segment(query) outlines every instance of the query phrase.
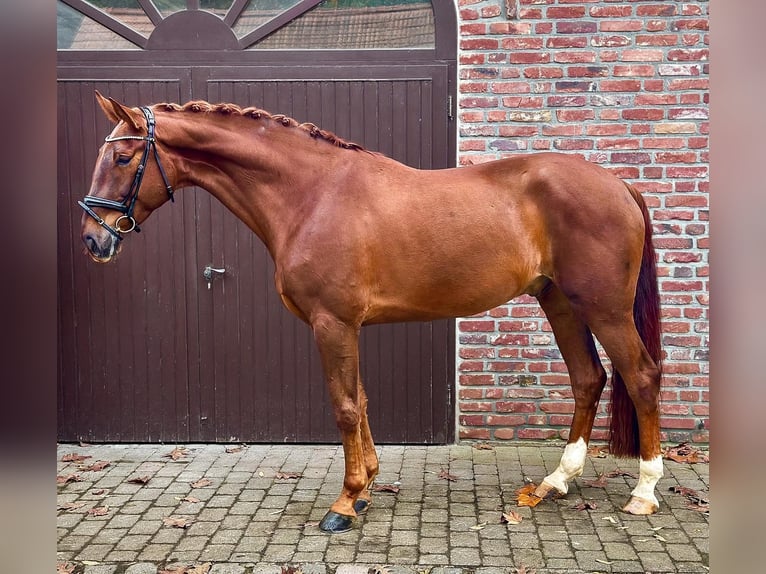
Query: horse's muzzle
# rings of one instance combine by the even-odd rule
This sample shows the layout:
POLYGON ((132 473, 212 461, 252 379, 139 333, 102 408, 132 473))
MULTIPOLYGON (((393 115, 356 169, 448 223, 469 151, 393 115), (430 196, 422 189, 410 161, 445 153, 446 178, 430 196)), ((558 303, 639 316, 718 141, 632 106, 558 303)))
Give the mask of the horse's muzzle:
POLYGON ((121 240, 108 233, 101 230, 95 230, 91 231, 86 231, 83 235, 82 239, 91 258, 95 261, 102 263, 109 262, 119 251, 121 240))

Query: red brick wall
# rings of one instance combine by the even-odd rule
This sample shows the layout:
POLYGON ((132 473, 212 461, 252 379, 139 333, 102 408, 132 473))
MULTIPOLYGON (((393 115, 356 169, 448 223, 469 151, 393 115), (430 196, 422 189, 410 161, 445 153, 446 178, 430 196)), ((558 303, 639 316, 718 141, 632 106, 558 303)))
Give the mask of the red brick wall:
MULTIPOLYGON (((460 35, 458 104, 459 112, 459 163, 464 165, 537 150, 576 152, 631 182, 643 192, 653 215, 662 299, 665 374, 662 385, 662 440, 707 442, 708 435, 708 1, 587 0, 458 0, 460 35)), ((458 320, 458 366, 459 436, 464 439, 539 439, 566 437, 574 406, 565 367, 548 324, 534 298, 522 297, 482 315, 458 320)), ((602 402, 593 438, 606 438, 606 400, 602 402)))

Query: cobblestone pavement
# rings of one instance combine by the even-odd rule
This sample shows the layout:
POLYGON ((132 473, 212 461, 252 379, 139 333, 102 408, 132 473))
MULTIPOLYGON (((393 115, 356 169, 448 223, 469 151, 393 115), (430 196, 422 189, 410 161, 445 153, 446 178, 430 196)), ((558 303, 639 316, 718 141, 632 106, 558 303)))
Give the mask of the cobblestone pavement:
POLYGON ((375 484, 399 486, 399 492, 375 492, 373 505, 349 533, 328 536, 316 526, 340 490, 343 472, 343 450, 337 446, 253 445, 227 449, 222 445, 182 445, 186 450, 178 460, 167 457, 174 445, 62 445, 58 446, 58 529, 57 560, 60 571, 78 574, 155 574, 166 571, 195 574, 276 574, 301 571, 305 574, 479 574, 611 572, 708 572, 709 516, 691 505, 690 492, 670 490, 680 486, 709 497, 709 465, 665 462, 665 475, 658 485, 659 513, 648 517, 630 516, 620 511, 637 479, 623 474, 606 478, 606 488, 586 484, 617 469, 637 474, 637 461, 588 457, 584 474, 572 483, 567 497, 542 502, 534 508, 516 506, 516 491, 528 481, 538 482, 558 465, 563 445, 492 446, 486 449, 467 444, 443 446, 378 446, 382 470, 375 484), (517 524, 501 523, 502 514, 513 510, 523 519, 517 524), (185 519, 190 524, 183 529, 168 523, 165 519, 185 519), (71 453, 91 457, 80 461, 63 462, 71 453), (101 470, 86 470, 101 460, 110 464, 101 470))

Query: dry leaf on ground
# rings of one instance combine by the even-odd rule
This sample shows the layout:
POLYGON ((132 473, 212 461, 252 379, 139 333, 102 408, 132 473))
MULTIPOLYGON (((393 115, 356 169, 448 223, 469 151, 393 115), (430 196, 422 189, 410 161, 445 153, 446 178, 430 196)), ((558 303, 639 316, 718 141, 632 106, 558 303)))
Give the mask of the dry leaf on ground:
POLYGON ((400 491, 400 487, 392 484, 374 484, 372 487, 372 491, 379 492, 390 492, 395 494, 400 491))
POLYGON ((181 502, 193 503, 197 503, 201 502, 201 500, 195 497, 189 496, 184 497, 179 499, 181 502))
POLYGON ((524 565, 523 564, 517 568, 512 569, 512 574, 536 574, 536 570, 532 569, 529 569, 524 565))
POLYGON ((533 507, 540 503, 543 499, 535 494, 534 493, 538 486, 534 483, 530 483, 525 486, 517 490, 516 489, 517 499, 517 506, 524 506, 533 507))
POLYGON ((188 528, 193 523, 193 519, 186 517, 173 517, 169 517, 163 518, 163 525, 167 526, 184 529, 188 528))
POLYGON ((687 498, 690 501, 686 508, 704 513, 709 513, 709 499, 693 489, 687 487, 677 486, 672 486, 669 490, 680 494, 687 498))
POLYGON ((210 570, 212 566, 212 563, 208 562, 200 565, 171 566, 159 571, 158 574, 207 574, 210 570))
POLYGON ((106 506, 95 507, 88 510, 86 514, 93 516, 104 516, 108 514, 109 510, 109 505, 104 505, 106 506))
POLYGON ((442 468, 439 474, 438 473, 438 478, 443 479, 450 481, 457 481, 458 477, 449 473, 446 469, 442 468))
POLYGON ((685 442, 683 442, 674 447, 669 447, 664 450, 663 453, 664 458, 672 460, 676 462, 693 464, 696 463, 709 463, 709 456, 695 447, 692 446, 685 442))
POLYGON ((202 478, 190 484, 194 488, 201 488, 212 485, 212 481, 206 478, 202 478))
POLYGON ((583 485, 587 487, 592 487, 605 488, 607 485, 607 477, 604 473, 600 473, 596 480, 589 480, 583 481, 583 485))
POLYGON ((70 453, 65 455, 61 458, 61 462, 80 462, 84 460, 92 457, 88 455, 81 455, 74 453, 70 453))
POLYGON ((634 473, 630 472, 619 469, 615 469, 605 474, 607 478, 613 478, 621 476, 625 476, 637 479, 639 476, 634 473))
POLYGON ((243 445, 236 445, 234 446, 229 446, 225 447, 225 452, 228 453, 236 453, 242 451, 244 447, 243 445))
POLYGON ((57 510, 73 511, 82 507, 87 503, 84 502, 67 502, 57 506, 57 510))
POLYGON ((302 473, 286 472, 277 472, 275 476, 276 480, 285 480, 302 478, 302 473))
POLYGON ((74 571, 77 565, 66 562, 58 562, 57 565, 56 574, 72 574, 74 571))
POLYGON ((286 565, 288 566, 282 566, 281 569, 281 574, 303 574, 303 573, 300 567, 296 567, 291 565, 286 565))
POLYGON ((586 510, 593 510, 597 509, 597 505, 595 501, 582 500, 576 504, 571 507, 572 509, 581 511, 586 510))
POLYGON ((66 475, 57 475, 56 479, 57 485, 61 486, 66 484, 70 482, 78 482, 83 480, 78 473, 73 473, 66 475))
POLYGON ((82 465, 78 466, 79 470, 87 472, 92 471, 100 471, 107 467, 111 465, 111 462, 107 461, 98 461, 88 466, 82 465))
POLYGON ((142 485, 147 484, 150 480, 150 476, 146 475, 144 476, 140 476, 131 478, 126 481, 129 483, 138 484, 142 485))
POLYGON ((481 442, 483 443, 477 443, 472 446, 477 450, 494 450, 493 446, 487 443, 481 442))
POLYGON ((188 449, 181 447, 176 447, 171 452, 162 456, 165 457, 170 458, 175 461, 180 459, 188 455, 188 449))
POLYGON ((593 458, 606 458, 609 452, 608 446, 601 445, 603 446, 595 446, 587 448, 587 455, 593 458))
POLYGON ((501 522, 506 524, 515 525, 521 523, 524 517, 512 510, 508 512, 501 515, 501 522))

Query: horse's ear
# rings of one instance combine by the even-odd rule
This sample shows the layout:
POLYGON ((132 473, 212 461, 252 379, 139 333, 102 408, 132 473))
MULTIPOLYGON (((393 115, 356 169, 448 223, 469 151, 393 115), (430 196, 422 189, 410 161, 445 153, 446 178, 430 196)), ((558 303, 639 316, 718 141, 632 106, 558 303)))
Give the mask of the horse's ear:
POLYGON ((143 117, 140 113, 133 109, 123 105, 112 98, 105 98, 101 93, 96 90, 95 93, 97 102, 109 120, 114 123, 118 123, 122 120, 135 129, 139 131, 143 117))

